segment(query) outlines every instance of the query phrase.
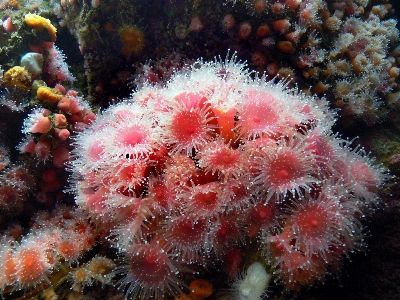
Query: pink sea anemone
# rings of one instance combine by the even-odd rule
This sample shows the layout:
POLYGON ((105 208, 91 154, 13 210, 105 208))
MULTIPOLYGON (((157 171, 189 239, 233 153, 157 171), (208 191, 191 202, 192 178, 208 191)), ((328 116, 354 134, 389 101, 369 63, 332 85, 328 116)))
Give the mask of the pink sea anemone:
POLYGON ((48 276, 55 262, 55 254, 51 248, 49 242, 43 241, 39 238, 35 238, 27 239, 18 246, 13 256, 16 263, 15 270, 15 278, 21 288, 29 288, 37 285, 44 281, 48 281, 48 276))
POLYGON ((340 226, 340 218, 343 218, 340 214, 340 205, 336 198, 326 198, 320 201, 309 199, 303 199, 293 203, 293 207, 289 209, 290 213, 289 217, 285 220, 285 227, 290 228, 295 233, 295 247, 298 249, 303 249, 307 256, 309 257, 314 254, 318 254, 325 256, 331 246, 335 246, 341 244, 340 236, 342 228, 340 226))
POLYGON ((157 136, 157 130, 153 128, 152 121, 144 117, 138 120, 137 117, 133 121, 126 119, 118 124, 115 129, 115 132, 111 133, 114 137, 113 144, 109 147, 113 147, 113 151, 118 155, 118 153, 123 156, 132 158, 143 157, 149 156, 153 150, 153 149, 157 148, 156 142, 157 136))
POLYGON ((267 196, 267 200, 275 195, 280 199, 286 196, 289 191, 294 195, 301 195, 304 189, 309 189, 311 184, 319 181, 318 177, 319 169, 316 163, 315 157, 311 151, 304 150, 308 146, 301 139, 293 138, 288 141, 284 140, 280 140, 277 145, 264 149, 264 153, 254 157, 254 160, 250 162, 250 169, 254 179, 253 182, 258 192, 267 196))
POLYGON ((250 90, 245 95, 245 102, 239 107, 240 118, 236 129, 240 132, 240 135, 247 139, 253 139, 262 136, 263 133, 268 134, 273 134, 280 131, 285 124, 282 116, 284 112, 284 106, 271 94, 258 90, 250 90))
POLYGON ((190 216, 180 215, 182 216, 172 217, 163 224, 163 232, 161 236, 161 240, 165 240, 168 252, 179 254, 182 260, 190 263, 201 262, 202 258, 200 254, 209 252, 212 249, 209 238, 209 234, 210 229, 207 220, 203 219, 193 220, 190 216))
POLYGON ((180 294, 183 284, 176 275, 179 270, 176 263, 173 259, 173 256, 169 254, 157 243, 140 243, 131 245, 127 248, 123 259, 125 264, 114 272, 126 275, 119 281, 119 285, 126 288, 126 294, 131 297, 145 300, 154 298, 159 299, 167 292, 174 294, 180 294))
POLYGON ((245 172, 244 165, 244 160, 242 157, 242 151, 239 149, 233 149, 227 144, 225 144, 223 140, 219 140, 214 142, 206 144, 206 147, 202 148, 196 156, 197 159, 199 159, 198 163, 199 167, 204 169, 205 172, 218 173, 218 174, 222 181, 227 181, 234 178, 237 178, 245 172))
POLYGON ((212 121, 216 118, 211 115, 210 107, 199 101, 197 95, 189 94, 184 97, 180 97, 172 111, 161 120, 162 121, 161 125, 164 130, 162 133, 162 137, 165 143, 172 146, 172 153, 177 153, 183 150, 189 155, 191 154, 193 150, 198 150, 199 146, 212 140, 215 133, 216 128, 212 121), (181 101, 180 99, 184 99, 186 101, 181 101))
POLYGON ((184 193, 179 197, 186 200, 183 209, 188 215, 192 215, 195 219, 200 217, 205 218, 216 216, 224 210, 224 206, 227 200, 222 198, 222 187, 220 183, 216 182, 209 183, 193 186, 188 189, 187 193, 184 193))

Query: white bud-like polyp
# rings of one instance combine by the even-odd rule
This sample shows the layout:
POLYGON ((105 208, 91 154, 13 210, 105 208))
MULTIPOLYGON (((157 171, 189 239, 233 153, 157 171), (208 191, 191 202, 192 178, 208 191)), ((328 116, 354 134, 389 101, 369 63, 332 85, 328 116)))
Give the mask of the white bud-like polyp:
POLYGON ((244 272, 240 275, 238 279, 234 282, 233 286, 234 296, 236 300, 260 300, 265 293, 271 279, 271 275, 267 273, 263 265, 257 262, 255 262, 244 272))
POLYGON ((27 52, 21 59, 21 66, 25 68, 29 73, 36 77, 40 75, 42 73, 43 61, 44 63, 43 55, 39 53, 31 52, 27 52))

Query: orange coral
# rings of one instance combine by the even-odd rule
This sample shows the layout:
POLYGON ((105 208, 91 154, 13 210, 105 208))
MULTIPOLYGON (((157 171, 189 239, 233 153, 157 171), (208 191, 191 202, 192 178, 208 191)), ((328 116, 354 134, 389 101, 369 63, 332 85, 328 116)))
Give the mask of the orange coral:
POLYGON ((57 104, 63 97, 63 95, 59 94, 59 92, 51 88, 44 86, 42 86, 38 88, 37 93, 37 99, 41 101, 47 101, 53 104, 57 104))
POLYGON ((25 15, 25 21, 28 26, 40 32, 46 29, 50 37, 53 42, 56 40, 56 36, 57 30, 51 23, 49 19, 40 16, 35 14, 30 14, 30 13, 25 15))
POLYGON ((145 43, 144 32, 137 27, 132 25, 123 25, 118 31, 123 47, 121 51, 124 56, 128 57, 132 54, 140 54, 143 50, 145 43))
POLYGON ((213 287, 211 283, 209 281, 201 279, 197 279, 197 280, 192 281, 189 288, 190 288, 190 297, 194 300, 202 300, 212 295, 213 291, 213 287))
POLYGON ((174 300, 203 300, 208 297, 212 295, 213 291, 213 287, 211 283, 209 281, 201 279, 196 279, 190 283, 190 295, 184 294, 183 293, 175 297, 174 300))
POLYGON ((31 75, 24 67, 16 66, 7 71, 4 75, 3 79, 4 81, 4 85, 10 90, 16 87, 22 90, 27 92, 30 90, 31 86, 32 79, 31 75))

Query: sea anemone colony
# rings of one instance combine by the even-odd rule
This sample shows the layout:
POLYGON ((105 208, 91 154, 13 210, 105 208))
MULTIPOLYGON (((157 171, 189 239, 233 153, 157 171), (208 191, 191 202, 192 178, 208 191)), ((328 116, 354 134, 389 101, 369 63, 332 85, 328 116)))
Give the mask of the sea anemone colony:
POLYGON ((119 254, 123 262, 112 272, 120 278, 119 286, 126 291, 127 297, 146 299, 170 293, 174 295, 181 293, 185 286, 180 277, 194 267, 216 265, 222 261, 229 261, 233 249, 238 250, 252 238, 260 245, 265 262, 278 281, 283 282, 287 290, 296 290, 322 281, 331 268, 336 268, 340 260, 350 252, 360 249, 363 241, 363 227, 359 219, 376 208, 378 187, 385 177, 381 168, 374 165, 361 148, 352 149, 349 141, 340 138, 330 130, 336 118, 323 99, 307 96, 287 87, 285 81, 275 82, 256 76, 233 56, 223 61, 205 62, 201 60, 176 72, 166 84, 145 84, 128 99, 107 109, 86 129, 75 137, 72 164, 72 188, 78 205, 108 232, 108 239, 119 254))
POLYGON ((198 0, 170 1, 102 0, 0 0, 0 194, 0 299, 217 300, 262 300, 271 295, 275 298, 337 298, 344 293, 350 298, 390 298, 397 290, 399 257, 391 254, 400 252, 398 211, 400 167, 400 36, 397 23, 399 3, 388 0, 198 0), (366 249, 366 235, 370 251, 366 258, 351 254, 366 249), (342 276, 343 288, 335 284, 342 268, 349 277, 342 276), (366 222, 381 206, 372 223, 366 222))

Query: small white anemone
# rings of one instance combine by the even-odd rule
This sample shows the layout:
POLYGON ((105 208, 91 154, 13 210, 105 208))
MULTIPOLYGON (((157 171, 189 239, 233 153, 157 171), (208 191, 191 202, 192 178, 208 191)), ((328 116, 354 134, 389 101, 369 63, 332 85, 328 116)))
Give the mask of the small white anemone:
POLYGON ((233 287, 233 293, 234 299, 239 300, 259 300, 264 296, 272 276, 267 273, 263 265, 255 261, 247 270, 240 275, 238 279, 234 282, 233 287))

